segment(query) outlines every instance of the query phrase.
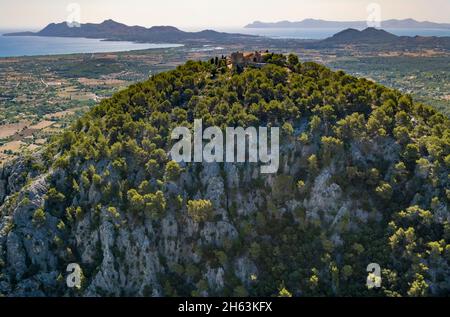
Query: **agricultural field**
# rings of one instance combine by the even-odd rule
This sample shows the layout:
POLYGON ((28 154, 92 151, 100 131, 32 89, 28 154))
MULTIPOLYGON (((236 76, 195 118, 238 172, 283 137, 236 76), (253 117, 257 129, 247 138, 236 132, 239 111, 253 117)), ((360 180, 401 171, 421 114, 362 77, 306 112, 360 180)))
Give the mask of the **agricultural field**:
POLYGON ((433 106, 450 116, 450 53, 445 51, 421 50, 394 51, 365 48, 350 46, 343 48, 309 49, 294 45, 289 42, 279 46, 262 42, 261 44, 242 44, 224 45, 220 47, 202 46, 186 46, 178 48, 160 49, 115 53, 82 54, 11 58, 0 58, 0 166, 13 159, 26 150, 35 150, 44 144, 49 138, 69 125, 101 100, 110 96, 134 83, 145 80, 151 76, 161 72, 173 69, 188 60, 206 60, 236 51, 269 50, 276 53, 296 53, 302 61, 315 61, 336 70, 341 69, 353 75, 364 77, 413 96, 414 99, 433 106))
POLYGON ((71 55, 7 58, 0 58, 0 166, 14 158, 19 154, 27 150, 34 150, 45 144, 47 139, 69 125, 101 100, 110 96, 136 82, 144 80, 155 74, 172 69, 181 64, 188 59, 205 59, 208 53, 202 50, 188 47, 182 50, 170 49, 163 49, 122 53, 78 54, 71 55))

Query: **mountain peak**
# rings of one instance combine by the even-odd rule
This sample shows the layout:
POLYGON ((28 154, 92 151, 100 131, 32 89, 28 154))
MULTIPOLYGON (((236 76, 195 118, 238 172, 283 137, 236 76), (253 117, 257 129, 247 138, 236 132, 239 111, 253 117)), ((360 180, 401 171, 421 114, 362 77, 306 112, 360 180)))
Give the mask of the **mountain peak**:
POLYGON ((130 27, 125 24, 121 23, 115 21, 111 19, 108 19, 97 25, 99 28, 114 29, 126 29, 130 27))
POLYGON ((173 26, 168 26, 165 25, 161 26, 153 26, 149 29, 150 31, 159 32, 177 32, 175 33, 183 32, 177 28, 173 26))
POLYGON ((115 25, 124 25, 124 24, 117 22, 111 19, 106 19, 108 20, 104 20, 100 25, 110 25, 108 26, 115 25))
POLYGON ((351 28, 346 29, 323 41, 332 42, 337 44, 368 43, 382 43, 389 42, 399 37, 384 30, 371 27, 369 27, 361 31, 351 28))
POLYGON ((368 27, 359 32, 372 33, 390 33, 382 29, 374 27, 368 27))

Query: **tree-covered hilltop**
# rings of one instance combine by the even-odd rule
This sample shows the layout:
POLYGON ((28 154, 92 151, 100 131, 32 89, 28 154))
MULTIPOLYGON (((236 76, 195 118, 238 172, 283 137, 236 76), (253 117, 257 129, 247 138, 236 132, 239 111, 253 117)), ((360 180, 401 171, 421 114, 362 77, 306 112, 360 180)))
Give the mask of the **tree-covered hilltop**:
POLYGON ((450 130, 449 119, 426 105, 415 103, 409 97, 366 80, 331 71, 319 64, 299 62, 296 56, 265 55, 267 65, 259 69, 229 70, 224 59, 214 59, 209 62, 189 62, 173 71, 157 75, 145 82, 134 85, 101 103, 62 134, 41 154, 24 158, 0 171, 0 293, 4 295, 133 296, 323 296, 441 296, 450 294, 450 249, 449 200, 450 130), (194 119, 203 119, 203 126, 278 126, 282 128, 281 160, 279 174, 260 175, 258 165, 253 163, 179 164, 169 160, 168 152, 175 141, 170 140, 170 133, 175 126, 192 126, 194 119), (78 263, 84 272, 81 289, 68 289, 65 284, 66 268, 69 263, 78 263), (378 262, 382 270, 382 289, 366 288, 367 265, 378 262))

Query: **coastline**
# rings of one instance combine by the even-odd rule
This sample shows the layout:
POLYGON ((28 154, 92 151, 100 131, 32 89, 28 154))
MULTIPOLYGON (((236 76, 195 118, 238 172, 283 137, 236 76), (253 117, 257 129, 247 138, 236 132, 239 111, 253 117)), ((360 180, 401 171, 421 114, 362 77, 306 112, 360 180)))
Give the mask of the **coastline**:
POLYGON ((160 49, 167 49, 184 47, 184 44, 168 43, 141 43, 129 41, 121 41, 109 39, 96 39, 90 38, 68 37, 29 36, 6 36, 0 33, 0 42, 7 42, 0 46, 0 58, 38 57, 43 56, 65 56, 77 54, 115 53, 160 49))

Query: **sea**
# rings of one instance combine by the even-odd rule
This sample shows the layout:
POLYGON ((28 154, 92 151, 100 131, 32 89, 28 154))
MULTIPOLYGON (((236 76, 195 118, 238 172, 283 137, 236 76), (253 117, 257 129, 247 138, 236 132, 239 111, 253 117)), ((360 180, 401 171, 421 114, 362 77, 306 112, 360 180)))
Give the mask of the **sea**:
POLYGON ((83 53, 96 53, 117 52, 149 49, 170 48, 183 46, 178 44, 149 44, 120 41, 105 41, 96 39, 74 38, 50 37, 24 36, 6 36, 0 35, 0 57, 38 56, 43 55, 53 55, 83 53))
MULTIPOLYGON (((117 52, 148 49, 173 48, 183 46, 178 44, 153 44, 137 43, 121 41, 105 41, 96 39, 74 38, 50 37, 39 37, 29 36, 7 37, 1 35, 8 32, 0 31, 0 53, 0 57, 8 57, 50 55, 85 53, 94 53, 117 52)), ((262 29, 242 28, 215 28, 216 30, 224 32, 246 34, 264 36, 272 38, 285 39, 325 39, 343 30, 335 28, 307 28, 303 29, 287 28, 266 28, 262 29)), ((386 29, 387 31, 400 36, 450 36, 450 29, 386 29)), ((202 29, 182 29, 186 31, 197 31, 202 29)))
MULTIPOLYGON (((330 37, 344 29, 341 28, 218 28, 217 30, 222 32, 246 34, 264 36, 272 38, 289 39, 289 38, 296 39, 324 39, 330 37)), ((446 36, 450 36, 450 29, 424 29, 416 28, 400 29, 383 29, 398 36, 437 36, 441 37, 446 36)))

